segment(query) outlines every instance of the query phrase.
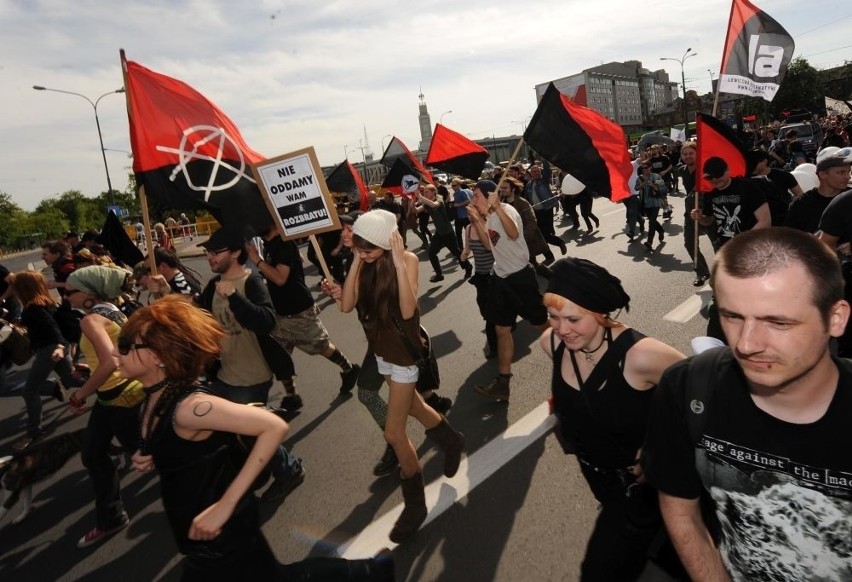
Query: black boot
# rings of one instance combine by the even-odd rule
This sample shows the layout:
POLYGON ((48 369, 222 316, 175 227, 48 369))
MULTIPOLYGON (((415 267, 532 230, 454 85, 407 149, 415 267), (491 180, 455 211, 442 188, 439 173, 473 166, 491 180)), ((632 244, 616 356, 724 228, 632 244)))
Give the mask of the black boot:
POLYGON ((396 543, 402 543, 416 532, 425 520, 427 515, 427 510, 425 502, 425 493, 422 473, 419 472, 408 478, 400 478, 404 501, 404 508, 402 512, 389 535, 390 540, 396 543))
POLYGON ((379 461, 375 466, 372 473, 376 476, 384 476, 390 474, 394 469, 398 467, 398 461, 394 450, 392 446, 388 444, 385 451, 379 461))
POLYGON ((445 454, 444 469, 444 475, 449 478, 455 475, 459 466, 464 445, 464 435, 456 431, 448 422, 443 415, 439 424, 433 428, 425 431, 428 437, 432 438, 445 454))

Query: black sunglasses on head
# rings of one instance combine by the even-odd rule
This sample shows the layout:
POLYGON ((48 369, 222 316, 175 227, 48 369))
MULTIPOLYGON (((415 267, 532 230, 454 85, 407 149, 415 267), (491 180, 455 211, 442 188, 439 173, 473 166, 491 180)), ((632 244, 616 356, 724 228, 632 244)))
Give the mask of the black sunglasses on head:
POLYGON ((134 343, 130 338, 119 336, 117 343, 117 349, 120 355, 128 355, 131 350, 145 349, 151 347, 147 344, 141 343, 134 343))

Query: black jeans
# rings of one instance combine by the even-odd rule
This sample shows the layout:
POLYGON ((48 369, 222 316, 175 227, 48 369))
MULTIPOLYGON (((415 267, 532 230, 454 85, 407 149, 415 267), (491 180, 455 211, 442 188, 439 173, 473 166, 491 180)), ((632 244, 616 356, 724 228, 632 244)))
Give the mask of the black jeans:
POLYGON ((593 198, 591 194, 586 191, 578 195, 580 213, 585 223, 588 230, 592 231, 592 222, 594 222, 596 229, 599 225, 599 219, 592 213, 593 202, 593 198))
POLYGON ((81 453, 81 461, 88 471, 94 488, 95 498, 97 527, 102 530, 110 529, 120 524, 123 518, 125 511, 121 495, 118 473, 109 453, 110 444, 113 438, 117 438, 125 452, 133 454, 139 447, 139 406, 131 407, 109 406, 96 402, 91 409, 81 453))
POLYGON ((460 260, 460 251, 453 234, 439 234, 435 233, 432 237, 429 245, 428 254, 430 262, 436 275, 442 275, 442 269, 438 257, 438 252, 446 247, 450 252, 459 262, 463 266, 470 263, 460 260))
POLYGON ((539 230, 540 230, 548 244, 556 246, 562 249, 566 245, 565 241, 555 234, 554 219, 553 209, 541 209, 540 207, 534 209, 539 230))
MULTIPOLYGON (((705 258, 700 250, 700 246, 696 247, 696 222, 687 214, 684 218, 684 227, 683 231, 684 239, 684 245, 690 257, 693 259, 694 269, 698 277, 709 277, 709 268, 705 258)), ((698 225, 698 240, 700 244, 700 236, 706 233, 705 227, 698 225)))
POLYGON ((657 219, 661 208, 654 208, 645 206, 645 214, 648 219, 648 239, 646 244, 649 246, 653 245, 655 233, 659 233, 661 242, 663 240, 665 232, 657 219))

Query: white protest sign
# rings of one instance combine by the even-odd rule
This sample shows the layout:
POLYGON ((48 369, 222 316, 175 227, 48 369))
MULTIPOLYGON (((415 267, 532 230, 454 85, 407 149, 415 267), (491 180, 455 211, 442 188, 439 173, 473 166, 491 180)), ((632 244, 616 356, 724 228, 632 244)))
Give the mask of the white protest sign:
POLYGON ((253 165, 252 170, 282 236, 285 240, 304 237, 332 230, 341 229, 333 199, 327 188, 320 165, 312 147, 275 157, 253 165))

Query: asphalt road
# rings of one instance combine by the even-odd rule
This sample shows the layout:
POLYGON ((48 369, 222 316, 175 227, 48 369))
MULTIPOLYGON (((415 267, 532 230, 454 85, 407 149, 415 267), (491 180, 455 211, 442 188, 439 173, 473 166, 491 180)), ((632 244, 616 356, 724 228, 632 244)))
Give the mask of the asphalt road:
MULTIPOLYGON (((576 580, 586 541, 596 516, 596 505, 579 472, 575 458, 564 455, 548 428, 548 419, 541 406, 549 394, 551 364, 537 346, 537 333, 525 323, 518 324, 511 404, 489 402, 473 393, 473 384, 486 382, 496 373, 495 363, 483 358, 483 324, 476 307, 473 287, 463 282, 447 253, 445 279, 440 285, 427 282, 432 270, 416 236, 409 235, 410 246, 421 258, 421 303, 423 322, 433 336, 442 374, 442 392, 456 401, 447 418, 466 435, 468 459, 454 480, 441 477, 442 460, 417 424, 411 422, 409 434, 422 457, 431 519, 413 538, 394 550, 398 579, 455 581, 576 580)), ((355 396, 338 398, 339 376, 336 367, 321 358, 295 353, 297 386, 306 401, 285 444, 304 461, 307 479, 264 523, 264 531, 279 559, 286 562, 338 552, 348 555, 367 555, 391 543, 386 537, 401 500, 397 476, 374 478, 371 469, 385 448, 381 434, 355 396)), ((77 455, 55 475, 36 485, 33 513, 22 524, 10 525, 14 510, 0 522, 0 580, 177 580, 179 559, 160 505, 157 476, 124 473, 121 487, 132 520, 129 527, 105 543, 79 551, 74 545, 94 524, 91 485, 77 455)), ((705 324, 697 309, 710 296, 707 289, 695 291, 691 264, 682 243, 683 199, 672 197, 676 219, 664 225, 667 241, 651 254, 639 243, 628 244, 624 229, 624 208, 599 198, 594 205, 602 226, 592 234, 564 230, 570 223, 557 221, 557 230, 568 242, 570 254, 596 261, 621 278, 632 299, 630 311, 618 317, 646 334, 658 338, 689 354, 689 339, 702 334, 705 324)), ((341 314, 332 302, 321 298, 322 317, 334 343, 351 359, 360 361, 365 349, 363 333, 354 314, 341 314)), ((24 428, 24 406, 19 396, 0 398, 0 455, 7 453, 24 428)), ((66 414, 56 423, 59 432, 84 426, 85 418, 66 414)), ((10 269, 23 268, 35 258, 23 256, 3 261, 10 269)), ((204 258, 186 260, 204 276, 210 275, 204 258)), ((52 401, 45 408, 47 422, 64 407, 52 401)), ((319 283, 315 269, 309 267, 309 284, 319 283)), ((271 397, 275 400, 284 392, 277 383, 271 397)))

